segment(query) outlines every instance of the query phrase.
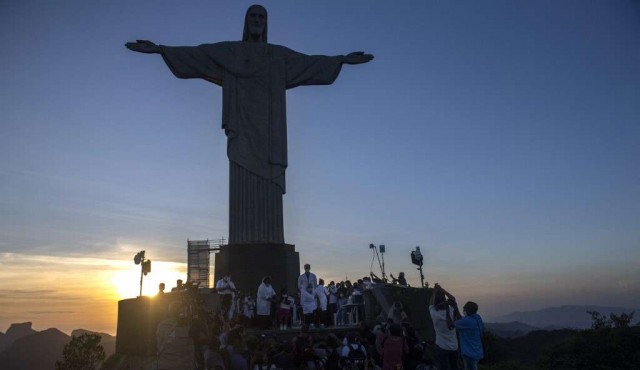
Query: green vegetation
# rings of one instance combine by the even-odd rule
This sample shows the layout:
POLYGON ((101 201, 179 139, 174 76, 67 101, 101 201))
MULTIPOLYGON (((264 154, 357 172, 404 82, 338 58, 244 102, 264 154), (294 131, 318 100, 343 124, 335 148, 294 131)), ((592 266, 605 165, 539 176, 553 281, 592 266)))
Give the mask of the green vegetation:
POLYGON ((101 337, 95 334, 86 333, 81 335, 73 337, 69 343, 63 348, 63 360, 55 363, 55 370, 95 370, 98 366, 105 358, 104 347, 100 345, 101 337))
POLYGON ((586 330, 575 330, 533 331, 524 336, 516 338, 506 338, 492 337, 490 342, 489 355, 485 363, 479 367, 483 370, 519 370, 542 369, 595 369, 610 370, 640 369, 640 325, 630 326, 634 313, 611 314, 607 317, 595 311, 588 311, 592 318, 592 329, 586 330))

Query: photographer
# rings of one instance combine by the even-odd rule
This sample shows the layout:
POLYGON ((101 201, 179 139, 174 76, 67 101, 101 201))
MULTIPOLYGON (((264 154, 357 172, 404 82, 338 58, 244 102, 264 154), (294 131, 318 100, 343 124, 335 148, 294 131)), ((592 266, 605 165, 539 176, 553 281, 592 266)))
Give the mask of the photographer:
POLYGON ((457 320, 461 317, 457 307, 455 297, 442 288, 437 282, 430 297, 429 310, 436 335, 436 359, 438 364, 438 368, 442 370, 457 369, 458 347, 457 335, 453 320, 457 320))

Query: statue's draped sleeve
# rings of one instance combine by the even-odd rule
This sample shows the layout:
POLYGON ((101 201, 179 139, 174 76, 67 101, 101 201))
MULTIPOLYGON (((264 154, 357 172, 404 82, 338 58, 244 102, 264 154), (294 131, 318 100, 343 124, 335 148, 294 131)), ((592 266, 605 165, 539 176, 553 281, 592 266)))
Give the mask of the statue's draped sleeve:
POLYGON ((195 78, 200 78, 221 85, 224 72, 222 65, 223 61, 229 59, 229 54, 225 55, 225 46, 223 42, 216 44, 207 44, 191 47, 178 47, 162 46, 162 55, 165 62, 169 68, 176 77, 184 79, 195 78))
POLYGON ((310 55, 306 55, 286 48, 282 48, 286 50, 286 88, 289 89, 304 85, 328 85, 333 83, 339 75, 342 65, 342 57, 338 56, 310 55))

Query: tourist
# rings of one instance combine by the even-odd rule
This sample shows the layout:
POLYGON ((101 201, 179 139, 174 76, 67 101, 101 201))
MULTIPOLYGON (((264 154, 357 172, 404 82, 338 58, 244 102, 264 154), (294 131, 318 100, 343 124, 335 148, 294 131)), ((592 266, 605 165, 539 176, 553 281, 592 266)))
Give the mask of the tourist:
POLYGON ((336 315, 338 310, 337 306, 338 302, 338 289, 336 286, 334 281, 331 281, 327 288, 329 294, 328 299, 328 305, 327 309, 328 313, 328 325, 331 326, 335 325, 336 321, 336 315))
POLYGON ((259 328, 265 330, 270 328, 271 324, 271 302, 273 298, 276 294, 271 284, 271 277, 266 275, 263 279, 261 284, 258 289, 257 293, 256 306, 256 312, 259 328))
POLYGON ((229 273, 225 273, 222 278, 216 283, 215 290, 220 298, 220 309, 222 313, 225 320, 230 320, 233 314, 232 306, 236 288, 234 284, 231 280, 231 276, 229 273))
POLYGON ((250 326, 253 320, 255 313, 255 309, 256 303, 253 298, 251 293, 243 296, 241 301, 242 311, 242 321, 244 325, 250 326))
POLYGON ((463 311, 464 317, 454 322, 455 327, 459 333, 460 349, 462 356, 465 370, 477 370, 477 364, 484 356, 482 337, 484 330, 484 324, 479 314, 477 314, 478 306, 475 302, 468 301, 463 307, 463 311))
POLYGON ((319 278, 319 284, 314 290, 314 294, 318 299, 318 306, 316 311, 318 320, 320 327, 324 327, 327 323, 327 316, 328 318, 327 311, 328 292, 324 284, 324 280, 319 278))
POLYGON ((343 282, 337 283, 338 296, 338 300, 337 307, 338 309, 336 323, 337 325, 341 326, 346 324, 346 310, 345 306, 348 301, 348 291, 343 282))
POLYGON ((305 290, 301 292, 301 302, 303 317, 303 323, 310 325, 314 323, 313 317, 314 313, 317 308, 315 296, 313 289, 310 285, 305 290))
POLYGON ((299 276, 298 281, 298 289, 301 293, 307 290, 308 287, 311 287, 312 291, 317 285, 317 279, 316 275, 310 272, 310 264, 304 264, 304 273, 299 276))
POLYGON ((176 282, 176 287, 172 288, 172 292, 180 291, 184 290, 183 281, 182 279, 178 279, 176 282))
POLYGON ((457 333, 453 323, 454 319, 459 319, 460 315, 457 308, 455 297, 449 293, 436 283, 430 298, 429 310, 436 336, 435 345, 436 343, 436 360, 440 370, 452 370, 457 369, 458 347, 457 333))
POLYGON ((367 351, 365 345, 362 344, 359 337, 355 337, 349 333, 343 340, 343 345, 341 349, 341 358, 348 368, 355 366, 361 369, 364 367, 365 360, 367 359, 367 351))
POLYGON ((407 316, 403 308, 403 306, 401 302, 397 301, 395 302, 394 302, 389 311, 388 315, 388 319, 392 320, 392 323, 399 324, 400 324, 404 321, 407 320, 407 316))
POLYGON ((165 292, 164 293, 165 287, 165 283, 160 283, 158 287, 158 291, 157 295, 159 296, 163 296, 165 292))
POLYGON ((294 298, 288 295, 286 289, 282 288, 281 292, 277 314, 277 320, 280 330, 286 330, 290 324, 292 311, 294 304, 294 298))
POLYGON ((398 276, 398 278, 394 278, 393 274, 390 274, 391 279, 392 277, 392 282, 401 286, 408 286, 405 276, 405 274, 404 272, 400 272, 398 276))
POLYGON ((383 340, 382 347, 382 370, 394 370, 398 368, 403 368, 405 358, 409 351, 409 347, 407 341, 404 337, 402 327, 398 324, 393 323, 389 328, 389 335, 383 340))
POLYGON ((373 284, 370 277, 366 276, 362 278, 363 282, 363 286, 365 290, 371 289, 373 288, 373 284))

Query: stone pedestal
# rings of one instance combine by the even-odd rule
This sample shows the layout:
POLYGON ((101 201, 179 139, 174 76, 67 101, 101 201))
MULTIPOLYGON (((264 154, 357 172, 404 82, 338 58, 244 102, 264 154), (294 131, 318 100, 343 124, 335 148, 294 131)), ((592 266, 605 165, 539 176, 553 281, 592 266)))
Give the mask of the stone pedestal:
POLYGON ((300 269, 299 254, 295 250, 295 246, 290 244, 262 243, 252 243, 250 244, 233 244, 222 246, 215 256, 214 284, 220 279, 225 272, 229 272, 237 289, 246 292, 251 291, 255 295, 263 277, 268 275, 272 277, 272 285, 278 294, 281 288, 286 287, 289 294, 295 294, 300 269))

